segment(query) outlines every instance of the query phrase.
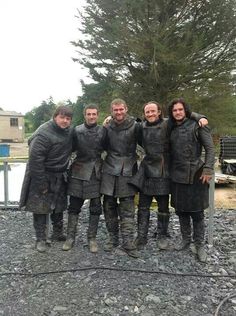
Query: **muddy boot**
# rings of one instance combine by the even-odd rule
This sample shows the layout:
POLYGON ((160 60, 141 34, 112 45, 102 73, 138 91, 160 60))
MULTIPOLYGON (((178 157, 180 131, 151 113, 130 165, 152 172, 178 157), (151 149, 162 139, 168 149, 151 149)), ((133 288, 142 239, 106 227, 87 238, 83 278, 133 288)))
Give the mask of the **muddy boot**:
POLYGON ((115 234, 109 234, 108 240, 107 241, 104 247, 104 251, 108 252, 112 252, 111 251, 119 246, 119 236, 115 234))
POLYGON ((157 242, 157 245, 160 250, 164 250, 168 249, 169 245, 169 242, 166 236, 160 236, 157 242))
POLYGON ((110 252, 119 245, 119 231, 118 210, 118 205, 115 198, 109 196, 105 196, 104 199, 104 214, 106 223, 106 227, 108 232, 108 240, 104 247, 104 251, 110 252))
POLYGON ((36 238, 36 243, 35 247, 38 252, 45 252, 47 248, 46 245, 46 215, 44 214, 33 214, 33 225, 35 230, 36 238))
POLYGON ((150 211, 145 207, 139 207, 138 212, 138 234, 136 238, 134 243, 138 250, 140 250, 144 249, 144 248, 147 243, 148 231, 149 227, 150 211))
POLYGON ((197 253, 197 257, 200 262, 205 263, 207 260, 207 253, 205 249, 204 245, 199 245, 196 247, 197 253))
POLYGON ((197 257, 200 262, 206 262, 207 258, 207 254, 205 250, 204 243, 205 227, 204 220, 204 216, 203 212, 198 212, 200 213, 197 213, 192 216, 193 222, 193 238, 196 251, 197 257))
POLYGON ((139 254, 137 249, 136 248, 132 246, 131 248, 130 246, 128 250, 127 246, 125 249, 122 245, 121 250, 122 250, 130 256, 130 257, 135 258, 139 258, 139 254))
POLYGON ((77 231, 78 215, 77 213, 69 213, 68 218, 67 235, 67 237, 65 242, 63 245, 62 250, 66 251, 70 250, 74 246, 76 231, 77 231))
POLYGON ((51 238, 52 240, 57 241, 64 241, 66 240, 66 236, 63 233, 63 214, 62 212, 60 213, 52 213, 51 215, 51 219, 53 227, 53 232, 51 238))
POLYGON ((190 216, 187 214, 180 214, 179 217, 180 228, 182 237, 182 241, 178 244, 175 247, 176 250, 179 251, 186 249, 190 246, 191 242, 191 227, 190 216))
POLYGON ((98 248, 97 244, 96 239, 90 239, 88 242, 89 249, 91 253, 96 253, 98 252, 98 248))
POLYGON ((169 216, 169 211, 168 209, 165 213, 163 212, 158 213, 158 238, 157 245, 160 250, 165 250, 167 249, 169 245, 168 236, 168 230, 169 222, 170 214, 169 216))
POLYGON ((47 249, 46 242, 45 240, 40 240, 42 241, 37 241, 36 244, 36 250, 41 253, 46 252, 47 249))
POLYGON ((88 236, 88 245, 90 252, 95 253, 98 251, 98 248, 96 240, 97 231, 98 227, 99 219, 100 215, 92 214, 91 213, 89 219, 88 236))
POLYGON ((120 198, 120 205, 119 209, 121 221, 122 246, 121 249, 122 249, 130 256, 134 258, 138 258, 139 256, 136 246, 134 242, 134 224, 135 226, 134 220, 135 210, 134 201, 133 197, 129 197, 125 198, 120 198))

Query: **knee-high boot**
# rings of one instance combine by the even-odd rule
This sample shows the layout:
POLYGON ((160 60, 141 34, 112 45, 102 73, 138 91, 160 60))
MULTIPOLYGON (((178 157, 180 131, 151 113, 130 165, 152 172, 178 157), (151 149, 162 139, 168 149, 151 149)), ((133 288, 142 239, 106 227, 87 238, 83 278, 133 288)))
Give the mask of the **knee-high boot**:
POLYGON ((105 251, 112 251, 113 249, 119 245, 119 231, 118 210, 118 205, 115 198, 109 196, 105 196, 104 199, 104 214, 106 223, 106 227, 109 235, 108 240, 104 248, 105 251))
POLYGON ((193 225, 193 239, 199 261, 204 262, 206 262, 207 256, 207 254, 205 250, 204 243, 205 228, 204 219, 204 213, 202 212, 198 212, 192 215, 193 225))
POLYGON ((122 247, 125 252, 130 256, 136 258, 140 257, 139 256, 134 241, 134 226, 135 228, 134 217, 135 213, 134 198, 132 197, 126 197, 118 199, 120 200, 119 212, 120 211, 121 226, 122 242, 122 247))
POLYGON ((70 250, 73 246, 75 241, 75 236, 77 231, 78 217, 78 213, 70 212, 68 215, 68 220, 67 233, 67 237, 65 242, 63 245, 62 250, 66 251, 70 250))
POLYGON ((102 198, 98 197, 90 200, 90 205, 89 210, 90 214, 89 219, 89 224, 87 236, 88 240, 88 244, 90 252, 95 253, 98 251, 98 247, 97 245, 96 238, 98 227, 100 214, 102 214, 102 210, 101 199, 102 198))
POLYGON ((46 215, 44 214, 33 214, 33 225, 35 230, 36 236, 36 247, 37 251, 41 252, 45 252, 46 250, 46 215))
POLYGON ((66 240, 66 236, 63 233, 63 213, 61 212, 59 213, 52 213, 51 216, 52 223, 53 227, 52 240, 59 241, 64 241, 66 240))
POLYGON ((179 217, 180 228, 182 237, 182 240, 180 244, 176 246, 176 250, 183 250, 189 247, 191 242, 191 227, 190 216, 191 215, 182 213, 184 214, 179 213, 178 215, 179 217))
POLYGON ((147 244, 148 232, 149 227, 150 211, 145 207, 139 207, 138 212, 138 234, 136 239, 135 242, 137 249, 139 250, 143 249, 146 244, 147 244))
POLYGON ((98 227, 99 219, 100 215, 94 214, 90 214, 89 221, 88 233, 87 235, 89 248, 90 252, 95 253, 98 251, 98 247, 97 245, 96 238, 98 227))
POLYGON ((165 213, 163 212, 158 213, 158 242, 157 242, 159 249, 163 250, 167 249, 169 244, 168 241, 167 236, 168 238, 168 230, 170 215, 169 216, 169 211, 168 209, 165 213))

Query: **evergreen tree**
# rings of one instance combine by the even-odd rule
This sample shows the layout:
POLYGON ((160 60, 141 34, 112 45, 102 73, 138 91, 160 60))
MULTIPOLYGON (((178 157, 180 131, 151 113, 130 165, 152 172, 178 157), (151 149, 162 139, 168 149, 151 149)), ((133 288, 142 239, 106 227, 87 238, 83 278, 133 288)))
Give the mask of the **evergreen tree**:
POLYGON ((165 104, 173 97, 184 95, 190 96, 192 101, 201 98, 211 98, 212 87, 222 82, 229 87, 221 93, 228 97, 232 94, 234 81, 231 70, 235 68, 236 38, 235 0, 150 0, 88 0, 83 14, 78 16, 82 24, 80 30, 83 35, 79 41, 73 42, 80 55, 76 60, 89 69, 91 77, 100 84, 109 80, 110 90, 104 92, 107 98, 111 96, 114 90, 127 101, 134 111, 137 106, 137 113, 143 103, 153 99, 165 104))

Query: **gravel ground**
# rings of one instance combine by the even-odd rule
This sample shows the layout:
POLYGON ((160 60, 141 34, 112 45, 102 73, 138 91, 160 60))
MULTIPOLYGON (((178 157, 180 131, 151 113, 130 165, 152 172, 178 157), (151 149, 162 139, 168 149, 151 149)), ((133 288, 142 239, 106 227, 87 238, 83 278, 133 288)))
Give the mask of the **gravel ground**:
MULTIPOLYGON (((149 243, 145 250, 141 251, 139 259, 133 259, 122 253, 105 253, 102 248, 106 238, 105 220, 102 216, 99 228, 98 241, 100 249, 96 255, 88 252, 86 240, 86 232, 88 221, 86 205, 81 214, 77 239, 75 247, 69 252, 61 252, 62 243, 52 243, 46 254, 40 254, 34 250, 34 234, 31 214, 18 211, 0 211, 0 315, 13 316, 35 316, 42 315, 55 316, 59 315, 78 316, 98 315, 117 316, 130 315, 157 316, 207 316, 214 315, 220 302, 230 294, 235 295, 236 279, 236 231, 235 226, 236 210, 217 210, 214 217, 215 227, 214 247, 208 247, 209 258, 206 264, 199 263, 191 251, 177 252, 173 250, 174 242, 180 239, 178 221, 174 213, 171 218, 170 231, 170 249, 166 251, 158 251, 155 240, 152 236, 156 223, 156 215, 152 213, 149 243), (61 271, 57 273, 44 273, 52 271, 61 271)), ((231 316, 236 315, 236 295, 224 302, 217 315, 231 316)))

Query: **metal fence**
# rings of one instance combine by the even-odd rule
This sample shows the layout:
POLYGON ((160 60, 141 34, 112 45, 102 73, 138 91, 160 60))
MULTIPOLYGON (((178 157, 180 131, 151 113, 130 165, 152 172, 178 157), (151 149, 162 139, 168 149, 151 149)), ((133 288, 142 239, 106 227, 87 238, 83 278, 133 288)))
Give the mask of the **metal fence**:
POLYGON ((4 172, 3 179, 3 183, 4 197, 4 201, 0 201, 0 209, 17 209, 19 205, 19 201, 10 201, 9 203, 9 184, 8 177, 9 165, 15 163, 27 163, 28 159, 27 157, 19 158, 13 158, 9 157, 7 158, 0 158, 0 163, 4 164, 3 165, 3 174, 4 172))

